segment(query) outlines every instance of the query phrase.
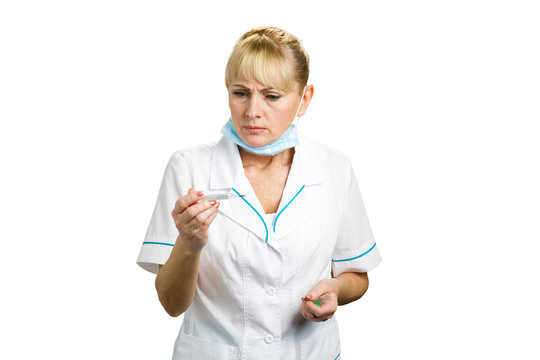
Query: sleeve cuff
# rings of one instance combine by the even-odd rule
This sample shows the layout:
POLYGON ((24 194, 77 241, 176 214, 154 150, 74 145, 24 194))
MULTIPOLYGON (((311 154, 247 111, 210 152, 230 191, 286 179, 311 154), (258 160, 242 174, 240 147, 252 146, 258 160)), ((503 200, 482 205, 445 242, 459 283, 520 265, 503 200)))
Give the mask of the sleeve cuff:
POLYGON ((144 269, 152 273, 157 274, 159 269, 159 264, 164 265, 170 255, 174 246, 174 244, 166 242, 154 241, 145 241, 142 246, 138 257, 136 263, 144 269))
POLYGON ((354 253, 340 254, 336 254, 332 260, 332 271, 335 278, 342 273, 347 272, 369 272, 379 264, 382 259, 377 246, 375 242, 366 249, 354 253))

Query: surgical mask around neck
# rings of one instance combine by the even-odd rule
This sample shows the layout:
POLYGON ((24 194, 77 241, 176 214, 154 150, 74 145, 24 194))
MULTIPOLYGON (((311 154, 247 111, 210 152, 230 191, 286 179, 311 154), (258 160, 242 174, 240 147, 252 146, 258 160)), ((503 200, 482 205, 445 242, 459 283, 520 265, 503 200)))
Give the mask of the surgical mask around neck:
POLYGON ((247 144, 239 137, 234 128, 232 118, 229 119, 222 129, 222 134, 234 143, 240 146, 245 150, 251 153, 262 156, 274 156, 290 148, 297 146, 299 142, 297 131, 298 115, 299 110, 303 102, 306 86, 304 88, 301 100, 292 123, 279 138, 273 142, 261 147, 252 147, 247 144))

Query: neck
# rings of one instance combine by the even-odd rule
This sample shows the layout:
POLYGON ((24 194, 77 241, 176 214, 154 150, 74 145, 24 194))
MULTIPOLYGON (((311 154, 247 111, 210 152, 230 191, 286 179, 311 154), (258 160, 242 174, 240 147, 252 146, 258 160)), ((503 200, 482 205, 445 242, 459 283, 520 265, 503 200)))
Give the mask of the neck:
POLYGON ((282 166, 290 166, 295 152, 294 148, 290 148, 285 150, 280 153, 273 156, 262 156, 251 153, 238 146, 239 152, 243 166, 244 167, 253 166, 262 169, 275 165, 282 166))

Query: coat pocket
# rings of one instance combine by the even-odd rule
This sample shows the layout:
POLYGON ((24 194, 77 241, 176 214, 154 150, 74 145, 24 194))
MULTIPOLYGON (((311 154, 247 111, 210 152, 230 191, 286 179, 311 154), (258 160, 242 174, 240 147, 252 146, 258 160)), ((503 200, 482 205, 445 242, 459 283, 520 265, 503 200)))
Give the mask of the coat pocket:
POLYGON ((175 350, 173 360, 199 360, 203 359, 208 360, 237 360, 238 356, 238 348, 233 346, 217 343, 196 337, 180 333, 175 345, 175 350))
POLYGON ((341 360, 340 351, 340 346, 339 333, 336 322, 333 318, 327 321, 320 323, 321 327, 320 331, 318 331, 313 335, 305 339, 300 342, 301 360, 341 360))

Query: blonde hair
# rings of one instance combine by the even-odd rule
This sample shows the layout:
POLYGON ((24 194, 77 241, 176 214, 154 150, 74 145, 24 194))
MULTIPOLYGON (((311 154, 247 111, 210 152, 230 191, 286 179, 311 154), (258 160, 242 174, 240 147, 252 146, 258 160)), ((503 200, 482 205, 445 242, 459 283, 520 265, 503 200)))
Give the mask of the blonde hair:
POLYGON ((285 91, 296 91, 301 94, 308 81, 309 73, 309 57, 297 38, 284 30, 276 27, 262 27, 253 29, 242 35, 235 45, 227 63, 225 75, 226 86, 228 86, 237 78, 258 82, 266 86, 285 91))

